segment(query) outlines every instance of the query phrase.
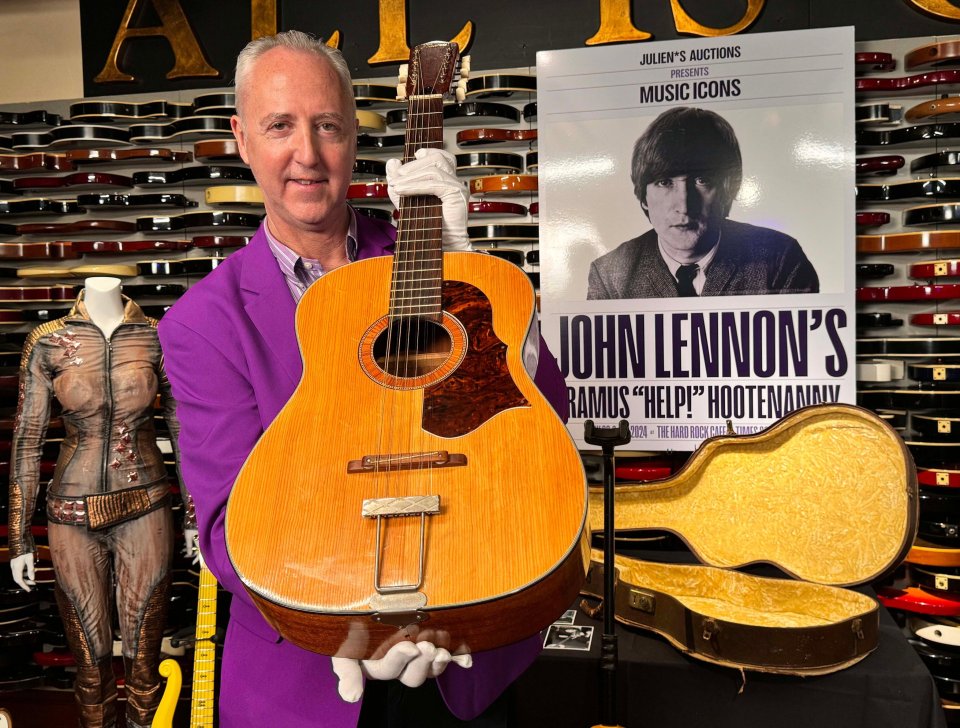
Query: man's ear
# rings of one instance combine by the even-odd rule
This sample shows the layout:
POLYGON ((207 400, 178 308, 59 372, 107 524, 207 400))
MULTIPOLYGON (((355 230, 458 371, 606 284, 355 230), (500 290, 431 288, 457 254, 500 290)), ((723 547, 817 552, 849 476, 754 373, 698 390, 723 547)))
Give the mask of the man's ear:
POLYGON ((244 163, 249 164, 245 142, 245 133, 242 122, 238 115, 232 115, 230 120, 233 133, 238 144, 238 149, 240 156, 244 163))

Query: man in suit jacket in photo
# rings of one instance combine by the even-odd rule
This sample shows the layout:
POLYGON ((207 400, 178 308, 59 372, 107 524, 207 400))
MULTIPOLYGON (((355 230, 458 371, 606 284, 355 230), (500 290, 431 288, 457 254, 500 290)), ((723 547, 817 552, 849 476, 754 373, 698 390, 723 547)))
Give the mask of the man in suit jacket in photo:
POLYGON ((659 297, 793 293, 815 293, 819 291, 818 275, 795 239, 779 231, 726 219, 742 182, 742 160, 738 141, 730 124, 713 111, 689 107, 674 107, 657 117, 635 144, 632 160, 632 178, 635 193, 653 229, 622 244, 591 262, 588 281, 588 299, 629 299, 659 297))

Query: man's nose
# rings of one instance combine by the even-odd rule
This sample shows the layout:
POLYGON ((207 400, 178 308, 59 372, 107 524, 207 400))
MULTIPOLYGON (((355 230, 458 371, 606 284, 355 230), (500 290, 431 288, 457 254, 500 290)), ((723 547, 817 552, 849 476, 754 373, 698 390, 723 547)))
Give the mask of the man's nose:
POLYGON ((309 124, 300 128, 295 138, 294 160, 302 165, 307 166, 312 166, 316 165, 320 158, 320 141, 314 130, 309 124))
POLYGON ((677 211, 689 214, 696 214, 699 210, 702 202, 700 192, 696 184, 696 178, 691 177, 683 179, 680 184, 674 184, 674 206, 677 211))

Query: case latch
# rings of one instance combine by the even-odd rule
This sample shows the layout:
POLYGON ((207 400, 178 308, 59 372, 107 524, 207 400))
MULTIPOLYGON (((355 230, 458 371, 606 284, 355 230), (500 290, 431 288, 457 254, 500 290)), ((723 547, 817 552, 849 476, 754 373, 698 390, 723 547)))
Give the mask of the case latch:
POLYGON ((633 609, 646 613, 654 614, 656 606, 656 600, 655 595, 636 589, 631 589, 629 593, 629 606, 633 609))
POLYGON ((720 625, 713 618, 706 618, 703 622, 702 639, 707 642, 711 641, 716 634, 720 632, 720 625))

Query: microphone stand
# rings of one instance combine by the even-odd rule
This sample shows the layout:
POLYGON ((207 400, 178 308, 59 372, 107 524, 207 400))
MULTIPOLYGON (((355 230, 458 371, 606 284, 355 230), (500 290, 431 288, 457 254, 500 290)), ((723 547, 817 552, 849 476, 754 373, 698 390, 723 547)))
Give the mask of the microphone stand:
POLYGON ((621 728, 617 720, 617 691, 618 639, 615 633, 615 608, 614 485, 615 481, 614 450, 616 446, 629 443, 631 439, 628 422, 622 419, 617 427, 596 427, 591 419, 584 422, 584 439, 586 443, 600 446, 603 454, 604 532, 604 597, 603 606, 604 628, 601 645, 600 670, 601 723, 593 728, 621 728))

